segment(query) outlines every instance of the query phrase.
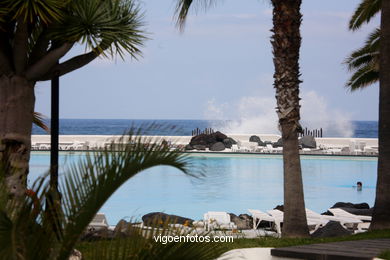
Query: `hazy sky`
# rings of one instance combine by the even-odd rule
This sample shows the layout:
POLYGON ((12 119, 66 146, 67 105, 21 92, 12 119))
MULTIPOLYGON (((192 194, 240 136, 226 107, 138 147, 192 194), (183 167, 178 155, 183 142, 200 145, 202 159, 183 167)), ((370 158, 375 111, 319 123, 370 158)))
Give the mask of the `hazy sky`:
MULTIPOLYGON (((267 0, 226 0, 206 12, 192 12, 183 34, 175 28, 172 17, 175 5, 173 0, 145 0, 140 4, 145 12, 146 29, 149 33, 151 40, 147 41, 143 50, 143 56, 138 62, 128 57, 127 61, 99 59, 81 69, 61 78, 61 95, 60 118, 168 119, 235 119, 244 117, 256 120, 256 115, 264 118, 273 117, 275 104, 272 83, 273 67, 270 41, 272 22, 271 7, 267 0)), ((378 17, 358 32, 348 32, 347 27, 349 18, 360 0, 303 0, 302 11, 303 16, 301 57, 300 62, 303 82, 301 88, 303 120, 317 119, 330 120, 337 118, 344 119, 377 120, 378 98, 378 86, 373 86, 355 93, 348 92, 344 86, 349 74, 342 62, 351 51, 362 45, 368 33, 380 23, 378 17)), ((38 82, 36 90, 36 110, 50 116, 50 90, 48 82, 38 82)), ((84 48, 75 48, 73 55, 82 52, 84 48)))

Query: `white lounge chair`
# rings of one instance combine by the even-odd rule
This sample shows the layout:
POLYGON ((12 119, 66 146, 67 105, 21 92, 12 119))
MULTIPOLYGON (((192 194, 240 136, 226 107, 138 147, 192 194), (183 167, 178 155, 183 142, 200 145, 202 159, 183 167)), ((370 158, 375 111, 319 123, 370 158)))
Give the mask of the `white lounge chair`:
POLYGON ((359 225, 363 222, 361 220, 352 216, 337 216, 321 215, 315 212, 308 209, 306 209, 306 214, 311 218, 317 218, 326 220, 330 221, 334 221, 338 222, 347 229, 356 226, 358 230, 361 230, 362 227, 359 225))
MULTIPOLYGON (((314 227, 312 231, 313 232, 319 228, 325 225, 329 220, 317 218, 313 218, 309 216, 305 216, 307 217, 307 223, 309 227, 314 227)), ((270 211, 266 211, 273 217, 274 217, 277 222, 279 222, 279 230, 276 231, 279 233, 281 233, 281 223, 283 223, 284 212, 283 212, 279 210, 268 210, 270 211)))
POLYGON ((335 216, 338 217, 342 217, 357 218, 363 221, 371 221, 372 219, 372 217, 371 216, 357 215, 350 213, 340 208, 332 208, 328 210, 335 216))
POLYGON ((109 226, 106 217, 104 213, 97 213, 93 219, 88 226, 88 230, 96 230, 106 228, 110 227, 109 226))
POLYGON ((224 212, 208 212, 204 214, 204 218, 205 226, 206 230, 209 231, 215 229, 235 229, 238 227, 232 222, 231 221, 230 216, 228 213, 224 212))
POLYGON ((270 216, 270 215, 259 210, 252 209, 248 209, 248 210, 251 214, 253 219, 253 229, 257 229, 261 222, 262 221, 267 221, 272 223, 276 226, 275 220, 274 217, 270 216))
POLYGON ((371 216, 357 215, 350 213, 340 208, 333 208, 328 210, 336 217, 344 218, 355 219, 355 218, 361 222, 358 222, 357 224, 357 230, 360 231, 366 230, 369 228, 372 218, 371 216))

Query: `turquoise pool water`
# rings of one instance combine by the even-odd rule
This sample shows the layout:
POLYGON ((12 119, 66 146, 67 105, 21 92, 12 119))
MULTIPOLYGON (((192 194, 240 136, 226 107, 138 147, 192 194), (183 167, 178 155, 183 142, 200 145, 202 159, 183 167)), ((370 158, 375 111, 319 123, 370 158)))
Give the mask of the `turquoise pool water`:
MULTIPOLYGON (((122 218, 139 218, 144 214, 151 212, 158 211, 199 219, 208 211, 225 211, 237 214, 246 213, 249 208, 259 209, 265 211, 273 208, 279 204, 283 204, 283 182, 282 157, 278 155, 215 155, 201 156, 197 155, 191 157, 196 167, 203 167, 205 177, 198 179, 190 177, 171 167, 156 167, 142 172, 125 183, 109 200, 100 211, 105 213, 110 224, 114 225, 122 218)), ((373 206, 375 193, 377 158, 301 156, 306 207, 321 213, 338 201, 359 203, 366 202, 373 206), (363 183, 363 191, 358 191, 352 187, 359 180, 363 183)), ((41 152, 32 152, 30 164, 30 183, 40 175, 46 172, 49 166, 49 153, 41 152)), ((60 170, 62 177, 66 172, 66 168, 70 163, 80 160, 83 156, 82 152, 72 154, 60 153, 60 170)))

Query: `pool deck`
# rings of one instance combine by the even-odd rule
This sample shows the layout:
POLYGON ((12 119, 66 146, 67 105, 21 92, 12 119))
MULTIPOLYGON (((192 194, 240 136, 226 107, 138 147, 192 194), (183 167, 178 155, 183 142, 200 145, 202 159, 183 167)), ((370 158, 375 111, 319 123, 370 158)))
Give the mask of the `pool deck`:
POLYGON ((348 241, 316 244, 271 249, 271 256, 303 259, 324 260, 332 259, 336 260, 341 259, 368 260, 376 257, 386 250, 390 250, 390 239, 372 239, 368 240, 364 240, 348 241))
MULTIPOLYGON (((374 138, 316 138, 317 149, 304 149, 300 150, 300 154, 305 155, 328 155, 351 156, 363 156, 376 157, 378 154, 378 139, 374 138), (367 148, 349 151, 348 149, 344 151, 343 148, 349 148, 351 143, 360 143, 367 148)), ((123 136, 113 135, 59 135, 59 146, 60 150, 66 150, 91 151, 98 150, 114 142, 121 143, 120 138, 123 136)), ((241 149, 237 150, 231 149, 226 149, 220 152, 213 152, 206 148, 204 151, 196 151, 193 150, 185 152, 208 154, 220 153, 233 154, 282 154, 282 148, 269 148, 263 147, 251 148, 244 145, 243 147, 249 149, 241 149)), ((173 148, 177 148, 181 150, 190 142, 192 136, 143 136, 147 141, 160 143, 163 139, 171 144, 173 148)), ((32 135, 32 150, 39 151, 50 150, 50 135, 32 135)), ((229 134, 234 140, 249 144, 248 140, 251 135, 245 135, 229 134)), ((259 134, 258 136, 263 140, 272 142, 276 142, 280 137, 279 135, 263 135, 259 134)))

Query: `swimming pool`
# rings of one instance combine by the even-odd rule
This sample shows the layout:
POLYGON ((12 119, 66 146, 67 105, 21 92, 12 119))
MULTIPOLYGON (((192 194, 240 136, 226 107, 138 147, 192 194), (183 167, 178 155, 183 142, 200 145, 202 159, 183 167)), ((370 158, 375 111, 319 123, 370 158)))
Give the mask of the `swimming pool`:
MULTIPOLYGON (((114 225, 122 218, 139 218, 146 213, 158 211, 179 215, 200 220, 206 211, 225 211, 237 214, 246 213, 249 208, 259 209, 265 211, 273 208, 279 204, 283 204, 283 184, 282 155, 228 155, 208 154, 207 156, 197 155, 190 155, 195 167, 203 167, 205 177, 198 179, 187 176, 174 168, 162 166, 153 168, 142 172, 125 183, 109 200, 100 211, 105 213, 110 224, 114 225)), ((338 201, 359 203, 366 202, 373 206, 375 194, 377 163, 377 158, 362 157, 308 156, 301 156, 306 207, 321 213, 338 201), (352 187, 358 180, 363 183, 363 191, 358 191, 352 187)), ((48 170, 50 160, 48 152, 33 152, 31 156, 30 167, 29 183, 48 170)), ((66 167, 71 163, 79 160, 83 157, 83 153, 60 153, 60 172, 62 176, 66 173, 66 167)))

